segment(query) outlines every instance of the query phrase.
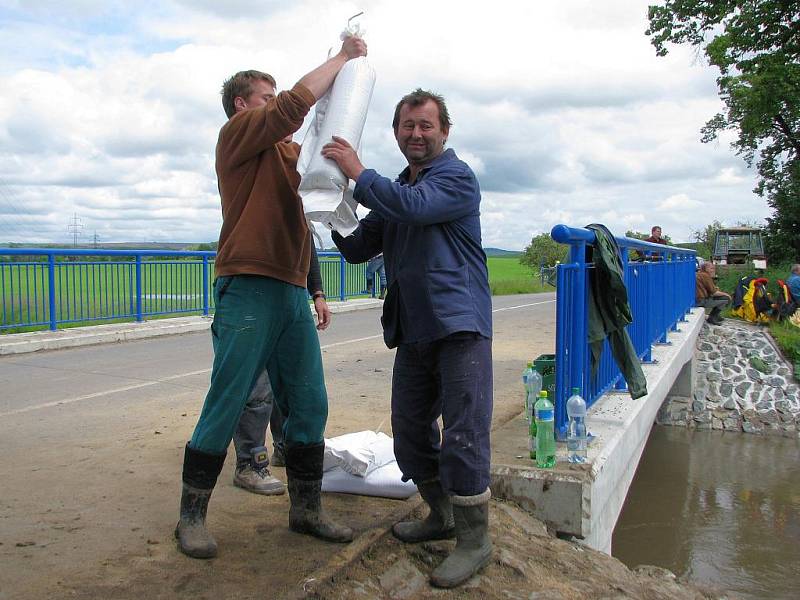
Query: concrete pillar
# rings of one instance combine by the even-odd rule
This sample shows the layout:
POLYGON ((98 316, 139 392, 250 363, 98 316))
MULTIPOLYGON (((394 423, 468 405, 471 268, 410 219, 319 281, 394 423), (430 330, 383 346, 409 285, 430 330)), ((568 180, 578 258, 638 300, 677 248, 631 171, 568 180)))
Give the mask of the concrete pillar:
POLYGON ((692 398, 695 384, 695 360, 693 356, 691 359, 684 364, 677 376, 666 398, 673 396, 678 396, 688 398, 692 398))

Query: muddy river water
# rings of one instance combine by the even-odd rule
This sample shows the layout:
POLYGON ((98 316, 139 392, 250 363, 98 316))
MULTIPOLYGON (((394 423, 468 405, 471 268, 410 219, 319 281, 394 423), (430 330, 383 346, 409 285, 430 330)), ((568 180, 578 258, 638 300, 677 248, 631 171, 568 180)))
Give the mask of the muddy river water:
POLYGON ((682 428, 654 426, 614 534, 611 553, 631 567, 641 564, 662 566, 691 581, 725 589, 749 599, 800 598, 800 440, 733 433, 694 431, 682 428))

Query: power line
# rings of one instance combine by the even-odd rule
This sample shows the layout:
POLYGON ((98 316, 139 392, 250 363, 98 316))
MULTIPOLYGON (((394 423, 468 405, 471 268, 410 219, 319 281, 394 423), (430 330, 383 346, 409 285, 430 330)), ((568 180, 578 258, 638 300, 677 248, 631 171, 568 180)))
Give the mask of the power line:
POLYGON ((73 246, 77 248, 77 242, 78 238, 82 233, 83 225, 80 218, 78 218, 75 212, 68 225, 68 230, 73 236, 73 246))

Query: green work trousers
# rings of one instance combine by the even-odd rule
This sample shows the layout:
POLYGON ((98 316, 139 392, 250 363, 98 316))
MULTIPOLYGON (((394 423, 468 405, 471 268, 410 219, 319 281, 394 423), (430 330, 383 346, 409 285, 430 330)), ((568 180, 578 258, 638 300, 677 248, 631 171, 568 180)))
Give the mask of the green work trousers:
POLYGON ((278 406, 285 417, 284 432, 286 447, 322 443, 327 416, 327 398, 318 336, 310 310, 305 289, 273 278, 249 275, 221 276, 214 281, 215 312, 212 327, 214 358, 210 387, 190 444, 191 448, 213 454, 226 452, 250 392, 260 374, 266 366, 278 406))

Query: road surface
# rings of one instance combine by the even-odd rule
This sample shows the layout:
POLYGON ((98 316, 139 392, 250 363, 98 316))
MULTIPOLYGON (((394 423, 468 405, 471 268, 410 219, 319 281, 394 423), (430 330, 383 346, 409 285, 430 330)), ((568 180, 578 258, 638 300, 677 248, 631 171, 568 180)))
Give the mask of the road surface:
MULTIPOLYGON (((234 458, 231 451, 209 507, 209 524, 219 544, 219 557, 212 561, 192 560, 177 552, 171 535, 177 516, 183 448, 195 424, 208 383, 212 356, 209 332, 0 358, 0 600, 43 597, 118 598, 219 598, 278 597, 294 589, 341 548, 287 531, 288 497, 257 497, 232 486, 234 458)), ((393 352, 383 345, 377 309, 335 315, 330 329, 320 335, 330 403, 327 437, 370 428, 392 434, 388 415, 393 352)), ((554 349, 555 294, 494 297, 494 343, 495 425, 506 420, 521 410, 521 375, 525 362, 554 349)), ((324 504, 338 518, 364 533, 399 507, 400 501, 329 493, 324 504)), ((284 469, 273 470, 283 480, 284 469)))

